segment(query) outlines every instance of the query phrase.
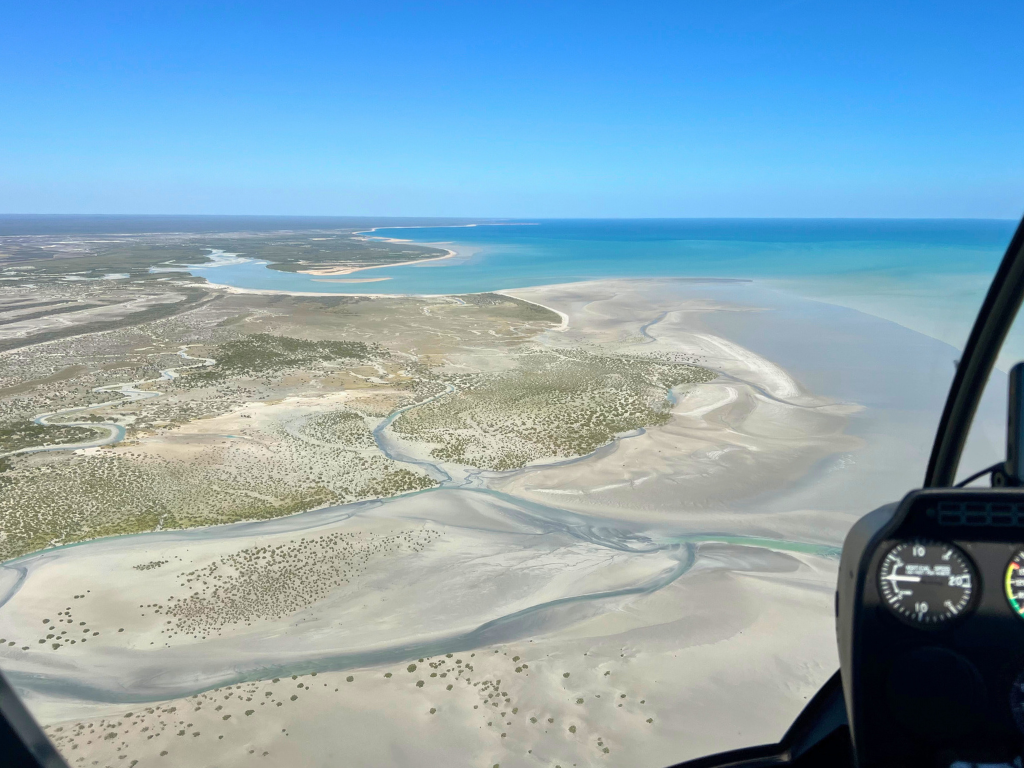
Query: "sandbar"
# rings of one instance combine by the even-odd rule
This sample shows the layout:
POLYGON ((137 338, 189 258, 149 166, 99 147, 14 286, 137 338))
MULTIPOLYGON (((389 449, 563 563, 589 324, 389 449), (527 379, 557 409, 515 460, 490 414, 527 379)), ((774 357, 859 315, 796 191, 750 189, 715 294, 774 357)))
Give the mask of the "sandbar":
MULTIPOLYGON (((349 274, 364 270, 422 264, 449 259, 457 255, 457 251, 445 247, 445 255, 433 258, 358 267, 344 266, 321 267, 296 271, 301 273, 318 276, 329 276, 349 274)), ((377 238, 386 242, 399 243, 407 243, 408 241, 391 238, 377 238)), ((424 243, 421 245, 438 247, 439 244, 424 243)))

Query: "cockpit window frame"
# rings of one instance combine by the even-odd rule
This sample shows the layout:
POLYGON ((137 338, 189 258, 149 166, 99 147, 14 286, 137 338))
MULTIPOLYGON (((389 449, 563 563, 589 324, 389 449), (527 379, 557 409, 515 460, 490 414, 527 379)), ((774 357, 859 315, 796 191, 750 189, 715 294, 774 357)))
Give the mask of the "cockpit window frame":
POLYGON ((974 416, 1005 339, 1024 300, 1024 218, 1018 225, 995 275, 974 324, 956 371, 939 424, 924 481, 924 488, 951 487, 954 483, 962 454, 974 416))

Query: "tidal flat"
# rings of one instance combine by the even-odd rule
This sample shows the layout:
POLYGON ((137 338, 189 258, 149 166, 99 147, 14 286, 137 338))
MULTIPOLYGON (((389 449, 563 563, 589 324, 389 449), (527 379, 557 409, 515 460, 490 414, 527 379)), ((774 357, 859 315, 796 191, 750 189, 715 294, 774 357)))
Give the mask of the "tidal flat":
MULTIPOLYGON (((902 492, 897 485, 923 461, 932 420, 928 407, 947 384, 925 361, 953 359, 956 350, 877 318, 767 290, 752 282, 661 280, 592 281, 467 296, 392 297, 243 294, 190 283, 203 297, 168 316, 125 315, 103 330, 51 339, 19 325, 28 343, 5 352, 0 376, 0 417, 14 449, 36 437, 25 425, 42 413, 97 404, 97 388, 143 393, 88 412, 91 419, 121 426, 124 439, 101 447, 12 455, 1 469, 0 664, 72 765, 284 764, 413 765, 452 759, 485 766, 662 765, 706 752, 774 740, 836 666, 831 607, 838 545, 855 517, 902 492), (898 369, 882 379, 869 368, 881 349, 898 369), (838 356, 853 371, 838 387, 826 374, 838 356)), ((184 289, 174 278, 158 283, 150 276, 124 281, 46 279, 6 290, 0 315, 20 324, 38 300, 124 306, 144 294, 139 312, 184 289)), ((46 437, 56 443, 79 435, 61 427, 46 437)))

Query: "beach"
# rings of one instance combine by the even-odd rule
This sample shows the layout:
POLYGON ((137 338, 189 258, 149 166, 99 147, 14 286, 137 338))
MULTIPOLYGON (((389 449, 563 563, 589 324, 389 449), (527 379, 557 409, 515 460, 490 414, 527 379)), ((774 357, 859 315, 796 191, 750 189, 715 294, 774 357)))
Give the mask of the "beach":
MULTIPOLYGON (((388 268, 406 265, 418 265, 430 262, 435 262, 450 259, 458 255, 457 251, 445 248, 447 252, 444 256, 407 262, 400 262, 360 267, 342 266, 323 267, 297 270, 298 273, 316 276, 339 276, 372 269, 388 268)), ((397 243, 409 242, 393 238, 378 238, 386 242, 397 243)), ((436 243, 428 244, 443 248, 444 244, 436 243)), ((369 282, 373 280, 353 281, 344 282, 369 282)), ((390 278, 376 278, 376 280, 384 280, 390 278)))

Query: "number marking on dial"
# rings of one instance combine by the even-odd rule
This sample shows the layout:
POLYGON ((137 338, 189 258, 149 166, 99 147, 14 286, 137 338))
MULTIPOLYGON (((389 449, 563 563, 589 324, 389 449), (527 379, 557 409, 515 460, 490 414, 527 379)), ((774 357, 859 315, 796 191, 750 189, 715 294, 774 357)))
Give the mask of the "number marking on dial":
MULTIPOLYGON (((898 544, 892 547, 883 559, 878 574, 879 589, 885 604, 894 614, 905 620, 918 625, 938 625, 956 618, 969 607, 974 592, 975 576, 967 558, 956 546, 938 542, 912 541, 898 544)), ((1020 597, 1024 604, 1024 589, 1020 597)), ((1024 565, 1024 551, 1020 562, 1024 565)))

